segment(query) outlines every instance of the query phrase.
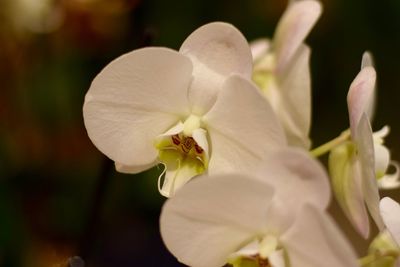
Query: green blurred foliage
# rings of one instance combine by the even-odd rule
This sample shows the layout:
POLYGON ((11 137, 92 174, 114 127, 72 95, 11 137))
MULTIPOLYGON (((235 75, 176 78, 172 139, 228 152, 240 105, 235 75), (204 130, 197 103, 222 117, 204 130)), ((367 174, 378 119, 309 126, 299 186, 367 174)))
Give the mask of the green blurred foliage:
MULTIPOLYGON (((2 82, 0 96, 0 266, 62 266, 68 257, 79 254, 82 239, 88 231, 87 223, 92 213, 94 197, 99 187, 99 179, 106 161, 103 156, 91 143, 86 134, 81 112, 85 94, 93 78, 109 61, 122 54, 145 45, 167 46, 177 49, 186 37, 199 26, 212 21, 227 21, 238 27, 249 40, 272 35, 275 26, 286 5, 286 1, 274 0, 234 1, 182 1, 138 0, 134 1, 78 0, 42 1, 46 7, 28 5, 22 0, 2 0, 0 4, 0 77, 2 82)), ((392 130, 387 142, 395 159, 400 160, 399 90, 400 84, 398 62, 400 58, 400 1, 390 0, 379 3, 373 0, 325 1, 323 16, 309 37, 307 42, 313 49, 312 61, 313 89, 313 120, 312 137, 316 146, 336 136, 348 126, 346 96, 349 85, 358 72, 363 51, 370 50, 374 54, 378 76, 378 105, 375 123, 375 130, 388 123, 392 130)), ((109 171, 99 212, 87 259, 88 266, 180 266, 162 245, 158 231, 158 217, 164 199, 157 192, 157 180, 160 170, 156 168, 139 175, 125 175, 109 171)), ((334 211, 341 224, 346 225, 347 221, 340 212, 334 211)), ((384 193, 400 200, 398 190, 384 193)), ((365 241, 358 249, 362 250, 367 247, 365 241)), ((345 230, 360 242, 351 230, 345 230)))

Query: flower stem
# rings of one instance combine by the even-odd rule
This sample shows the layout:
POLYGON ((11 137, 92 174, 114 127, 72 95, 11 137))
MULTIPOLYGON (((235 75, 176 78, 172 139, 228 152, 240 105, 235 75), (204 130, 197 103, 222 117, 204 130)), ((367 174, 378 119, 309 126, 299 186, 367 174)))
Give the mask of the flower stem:
POLYGON ((112 161, 104 157, 103 162, 102 160, 101 168, 98 179, 95 187, 90 205, 88 216, 85 223, 84 228, 83 234, 80 241, 79 246, 79 255, 86 263, 91 252, 93 245, 97 239, 98 232, 100 228, 99 220, 103 209, 106 198, 107 191, 110 181, 110 175, 114 169, 114 165, 112 161))
POLYGON ((325 154, 330 151, 334 148, 338 146, 348 140, 350 136, 350 129, 343 131, 339 136, 324 144, 310 151, 311 155, 315 157, 319 157, 325 154))

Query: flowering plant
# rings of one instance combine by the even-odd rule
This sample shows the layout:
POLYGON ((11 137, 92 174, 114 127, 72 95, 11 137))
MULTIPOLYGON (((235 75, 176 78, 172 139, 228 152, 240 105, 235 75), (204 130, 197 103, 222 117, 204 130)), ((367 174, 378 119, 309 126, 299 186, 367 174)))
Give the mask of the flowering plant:
POLYGON ((304 44, 304 40, 321 14, 321 4, 315 0, 290 1, 272 41, 260 40, 249 44, 239 30, 227 23, 216 22, 205 25, 194 31, 184 42, 178 51, 160 47, 146 47, 123 55, 106 66, 94 80, 85 98, 83 113, 88 135, 98 149, 114 161, 118 172, 137 173, 159 164, 165 167, 159 178, 159 192, 170 199, 166 201, 160 219, 161 234, 167 247, 181 262, 191 266, 204 267, 231 265, 235 267, 295 266, 400 266, 399 228, 400 207, 396 202, 387 198, 380 199, 379 189, 392 189, 400 187, 398 172, 388 174, 389 165, 398 166, 390 158, 389 150, 383 145, 383 139, 388 133, 388 126, 374 133, 370 124, 375 106, 376 74, 370 53, 364 54, 360 71, 350 86, 347 99, 349 112, 350 128, 328 143, 310 151, 311 99, 310 57, 311 48, 304 44), (358 260, 350 242, 327 211, 331 198, 331 190, 350 222, 363 238, 369 238, 370 230, 367 208, 380 232, 371 245, 367 256, 358 260), (329 152, 329 176, 317 158, 329 152))

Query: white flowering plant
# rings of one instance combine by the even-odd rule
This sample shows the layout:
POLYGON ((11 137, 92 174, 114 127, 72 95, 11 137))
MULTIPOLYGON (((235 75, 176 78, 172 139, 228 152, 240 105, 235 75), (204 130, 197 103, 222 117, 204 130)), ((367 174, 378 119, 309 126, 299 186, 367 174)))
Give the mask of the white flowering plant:
POLYGON ((132 51, 114 60, 97 75, 86 94, 83 112, 85 125, 89 136, 96 147, 114 162, 117 170, 126 173, 138 173, 160 164, 164 167, 158 178, 159 193, 168 198, 160 215, 160 232, 166 247, 181 263, 196 267, 232 266, 237 267, 285 267, 358 266, 379 267, 400 266, 400 204, 389 198, 380 196, 380 190, 400 188, 397 163, 391 159, 389 150, 383 143, 389 131, 389 126, 373 133, 371 126, 375 108, 376 74, 371 54, 367 52, 362 57, 361 69, 350 86, 347 98, 350 126, 337 137, 321 146, 311 149, 311 85, 310 64, 311 48, 305 44, 305 39, 322 13, 322 4, 315 0, 290 1, 272 39, 259 39, 249 43, 238 29, 231 24, 220 22, 209 23, 194 31, 183 43, 178 51, 162 47, 148 47, 132 51), (356 255, 351 243, 327 210, 331 200, 332 194, 354 228, 365 240, 370 236, 369 214, 380 231, 364 255, 356 255), (318 161, 318 157, 330 153, 327 169, 318 161), (389 173, 389 166, 393 166, 395 171, 389 173))

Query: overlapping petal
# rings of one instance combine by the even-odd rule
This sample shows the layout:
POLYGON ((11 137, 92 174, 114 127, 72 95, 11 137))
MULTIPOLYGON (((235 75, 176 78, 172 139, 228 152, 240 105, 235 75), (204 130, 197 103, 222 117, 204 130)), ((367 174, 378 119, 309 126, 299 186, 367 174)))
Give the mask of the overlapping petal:
POLYGON ((396 243, 400 246, 400 207, 399 203, 388 197, 384 197, 380 202, 380 211, 384 222, 387 229, 393 238, 396 243))
POLYGON ((350 141, 332 150, 329 156, 329 169, 331 177, 333 190, 338 203, 347 217, 361 235, 366 239, 369 235, 369 222, 364 200, 364 195, 362 189, 362 179, 359 161, 354 158, 354 153, 355 147, 350 141))
POLYGON ((94 80, 86 96, 83 111, 85 125, 90 138, 97 148, 110 158, 122 165, 133 166, 131 165, 141 166, 148 165, 155 161, 157 152, 153 145, 155 137, 164 132, 178 122, 180 117, 188 114, 189 108, 187 97, 187 90, 192 78, 192 64, 188 58, 175 51, 164 48, 144 48, 129 53, 118 58, 105 67, 94 80))
POLYGON ((302 215, 298 216, 292 227, 283 235, 281 239, 287 251, 290 261, 290 267, 322 267, 335 267, 339 266, 354 267, 358 266, 355 253, 343 235, 333 221, 324 213, 311 205, 305 205, 302 210, 302 215))
POLYGON ((255 238, 255 233, 259 233, 267 219, 267 208, 273 196, 273 189, 265 183, 255 180, 244 175, 233 174, 208 177, 202 177, 189 183, 164 205, 160 221, 161 234, 167 247, 181 262, 194 267, 218 267, 225 264, 230 254, 235 252, 255 238))
POLYGON ((274 148, 284 146, 286 142, 282 128, 268 102, 262 96, 256 87, 249 81, 237 75, 233 75, 225 81, 216 103, 208 113, 204 116, 203 120, 207 127, 210 138, 210 148, 212 156, 209 167, 209 173, 215 173, 221 170, 227 171, 232 170, 248 172, 260 164, 264 156, 274 148))
POLYGON ((275 51, 277 65, 276 66, 277 72, 282 72, 289 66, 288 64, 291 60, 318 19, 322 11, 322 6, 318 1, 310 0, 306 0, 302 1, 295 1, 289 5, 282 17, 277 27, 273 40, 273 47, 275 51))
POLYGON ((356 129, 359 122, 363 113, 370 109, 371 100, 374 96, 374 91, 376 79, 376 73, 373 67, 367 66, 361 69, 361 70, 352 83, 349 90, 347 97, 348 106, 350 123, 351 134, 353 139, 357 138, 356 133, 356 129))
POLYGON ((253 58, 255 65, 253 78, 258 84, 269 101, 280 120, 284 129, 289 145, 309 149, 311 143, 309 137, 309 132, 311 124, 311 86, 309 65, 310 55, 310 50, 304 43, 305 38, 309 33, 321 14, 322 10, 321 4, 317 1, 311 0, 306 0, 302 1, 291 1, 279 22, 271 45, 267 46, 265 41, 261 39, 256 41, 252 44, 253 58), (265 51, 263 56, 259 56, 262 51, 265 51))
POLYGON ((379 192, 375 174, 375 156, 373 140, 372 135, 372 130, 367 115, 364 113, 361 118, 358 125, 356 135, 358 137, 355 141, 358 149, 358 156, 360 161, 362 180, 363 197, 368 208, 369 213, 374 220, 379 229, 382 230, 383 228, 383 222, 379 212, 379 192))
POLYGON ((253 40, 250 44, 251 53, 252 53, 253 62, 255 62, 258 60, 268 52, 271 47, 271 40, 270 40, 266 38, 261 38, 259 39, 253 40))
POLYGON ((189 57, 193 63, 193 74, 194 78, 189 93, 189 99, 193 107, 193 112, 198 115, 204 114, 214 104, 217 94, 221 88, 222 84, 227 77, 234 73, 240 74, 246 78, 250 79, 252 71, 252 58, 249 46, 244 36, 233 26, 229 24, 220 22, 215 22, 204 25, 195 31, 185 40, 180 49, 180 53, 189 57))
POLYGON ((289 144, 300 147, 309 148, 311 144, 309 137, 309 133, 311 124, 311 78, 309 64, 311 49, 305 45, 300 45, 296 54, 293 58, 290 65, 286 69, 285 73, 280 78, 280 101, 279 105, 275 107, 276 112, 284 128, 289 144))
MULTIPOLYGON (((370 98, 369 102, 365 111, 368 115, 370 121, 372 121, 374 117, 375 112, 376 100, 376 90, 373 90, 372 96, 370 98)), ((372 56, 370 52, 366 51, 363 55, 362 58, 361 69, 365 67, 374 67, 374 61, 372 56)))
POLYGON ((322 210, 326 209, 329 204, 331 198, 329 179, 323 167, 320 163, 309 156, 306 152, 301 149, 287 148, 283 148, 275 151, 265 158, 265 160, 259 172, 258 178, 275 187, 276 192, 273 203, 270 209, 270 213, 276 213, 276 215, 272 215, 268 222, 269 226, 273 228, 286 229, 294 221, 295 217, 299 215, 300 210, 305 203, 311 203, 316 207, 322 210), (301 199, 299 199, 298 192, 301 192, 301 199), (292 207, 290 209, 284 208, 288 206, 292 207))

